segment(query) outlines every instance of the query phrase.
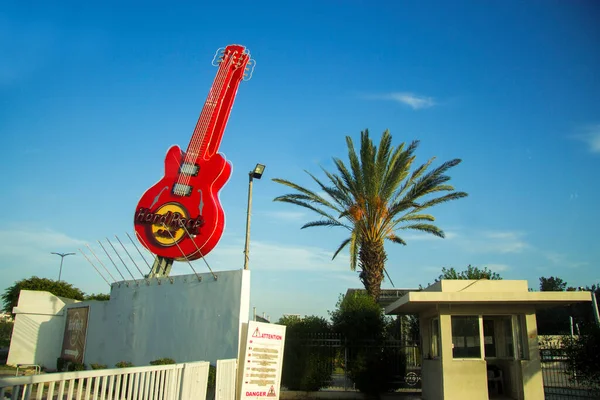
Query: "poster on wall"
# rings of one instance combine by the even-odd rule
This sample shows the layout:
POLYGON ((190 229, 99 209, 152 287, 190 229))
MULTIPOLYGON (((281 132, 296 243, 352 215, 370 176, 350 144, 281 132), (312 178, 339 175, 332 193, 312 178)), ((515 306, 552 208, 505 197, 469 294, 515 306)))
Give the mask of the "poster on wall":
POLYGON ((242 343, 239 359, 238 378, 240 395, 237 397, 241 400, 260 399, 279 400, 279 397, 285 338, 286 326, 280 325, 250 321, 244 327, 243 335, 245 339, 242 343))
POLYGON ((67 316, 63 339, 63 344, 61 354, 61 358, 69 360, 73 362, 83 363, 86 339, 89 310, 89 306, 85 306, 67 309, 67 316))

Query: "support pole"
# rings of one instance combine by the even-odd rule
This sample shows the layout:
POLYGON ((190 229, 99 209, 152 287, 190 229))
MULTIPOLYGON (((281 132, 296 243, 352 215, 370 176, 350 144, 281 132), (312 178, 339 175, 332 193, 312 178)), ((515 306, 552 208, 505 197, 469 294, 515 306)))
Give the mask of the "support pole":
POLYGON ((599 313, 597 300, 595 291, 591 291, 592 300, 592 304, 594 316, 595 320, 597 325, 600 326, 600 317, 599 313))
POLYGON ((169 276, 170 272, 171 272, 172 266, 174 260, 170 258, 156 257, 154 262, 150 273, 147 278, 164 277, 169 276))
POLYGON ((247 204, 247 210, 246 233, 245 239, 244 262, 244 270, 248 270, 249 254, 250 228, 251 217, 252 197, 253 178, 253 174, 251 171, 249 174, 248 203, 247 204))

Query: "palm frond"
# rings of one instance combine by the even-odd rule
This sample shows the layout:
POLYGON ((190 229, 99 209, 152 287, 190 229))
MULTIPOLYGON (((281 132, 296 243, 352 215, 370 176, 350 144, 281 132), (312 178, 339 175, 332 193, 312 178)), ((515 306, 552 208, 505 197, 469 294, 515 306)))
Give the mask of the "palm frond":
POLYGON ((305 224, 300 228, 303 229, 310 227, 323 226, 329 227, 338 226, 340 226, 345 227, 349 229, 351 229, 349 227, 337 221, 333 220, 319 220, 315 221, 312 221, 305 224))
POLYGON ((431 215, 427 214, 420 214, 408 213, 395 220, 395 221, 399 222, 412 221, 435 221, 435 217, 431 215))
POLYGON ((343 241, 334 253, 332 257, 332 260, 342 251, 344 247, 348 245, 351 241, 351 238, 348 238, 343 241))
POLYGON ((394 235, 386 237, 386 239, 391 241, 395 243, 401 244, 406 246, 407 244, 403 239, 397 236, 394 235))
POLYGON ((416 230, 433 234, 434 235, 439 237, 444 238, 445 236, 444 232, 436 226, 431 224, 421 223, 417 223, 419 224, 415 224, 403 226, 399 229, 409 229, 416 230))
POLYGON ((337 220, 337 218, 318 208, 309 203, 299 200, 294 199, 290 196, 284 195, 285 196, 280 196, 274 199, 274 201, 283 202, 300 206, 311 210, 319 214, 328 219, 335 221, 337 220))
POLYGON ((443 196, 429 200, 419 206, 418 209, 421 210, 449 201, 466 197, 469 195, 465 192, 454 192, 443 196))
MULTIPOLYGON (((361 172, 360 162, 355 150, 351 137, 347 135, 346 140, 348 151, 348 156, 350 164, 350 169, 352 172, 350 173, 341 160, 333 159, 338 169, 342 174, 344 179, 347 183, 348 187, 352 193, 356 194, 361 193, 364 186, 363 178, 361 172)), ((368 136, 368 130, 366 130, 367 134, 368 136)))

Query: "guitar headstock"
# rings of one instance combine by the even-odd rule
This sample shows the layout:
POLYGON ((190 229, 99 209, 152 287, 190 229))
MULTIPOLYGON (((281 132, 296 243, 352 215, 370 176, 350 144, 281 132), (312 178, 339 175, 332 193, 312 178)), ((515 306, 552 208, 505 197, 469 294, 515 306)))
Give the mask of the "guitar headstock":
POLYGON ((213 58, 212 63, 213 66, 218 66, 224 62, 231 66, 231 68, 235 70, 241 68, 245 69, 244 70, 243 80, 248 80, 251 78, 255 65, 255 61, 250 58, 250 51, 242 45, 230 45, 226 47, 218 49, 213 58))

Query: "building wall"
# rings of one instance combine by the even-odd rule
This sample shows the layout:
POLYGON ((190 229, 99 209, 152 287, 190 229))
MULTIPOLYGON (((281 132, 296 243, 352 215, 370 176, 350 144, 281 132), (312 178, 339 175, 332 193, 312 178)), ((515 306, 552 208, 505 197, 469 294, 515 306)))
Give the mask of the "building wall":
POLYGON ((421 376, 426 379, 426 382, 422 381, 422 396, 423 400, 432 400, 443 399, 443 385, 442 364, 440 359, 427 360, 423 360, 421 376))
MULTIPOLYGON (((112 287, 110 301, 102 302, 96 301, 80 302, 73 306, 90 305, 84 362, 104 364, 111 366, 120 361, 128 361, 140 366, 162 357, 172 358, 179 362, 204 360, 215 363, 217 359, 237 358, 241 324, 249 319, 250 272, 242 270, 217 272, 217 281, 210 273, 200 274, 201 282, 193 275, 174 276, 169 278, 152 279, 147 284, 144 280, 119 282, 112 287)), ((56 297, 46 292, 28 292, 38 295, 38 301, 30 303, 26 294, 23 305, 30 310, 40 310, 47 304, 56 304, 57 309, 54 315, 46 315, 44 324, 51 324, 52 330, 45 328, 40 324, 26 326, 27 318, 20 319, 25 314, 18 313, 10 349, 16 355, 9 359, 9 364, 24 363, 33 357, 42 360, 41 365, 54 369, 61 350, 67 305, 58 303, 56 297), (44 330, 44 346, 40 346, 35 338, 44 330), (21 349, 28 349, 27 358, 21 349), (42 357, 42 352, 50 355, 42 357)))
POLYGON ((45 366, 49 368, 56 368, 56 360, 60 355, 62 338, 64 327, 64 309, 67 304, 74 304, 78 301, 52 295, 46 292, 22 290, 20 294, 18 304, 13 310, 16 316, 7 362, 8 365, 25 364, 36 364, 45 366))
POLYGON ((530 313, 525 316, 525 322, 527 333, 527 339, 528 355, 527 360, 521 360, 520 364, 523 387, 522 398, 526 400, 544 398, 543 380, 539 350, 537 331, 536 317, 535 313, 530 313))

